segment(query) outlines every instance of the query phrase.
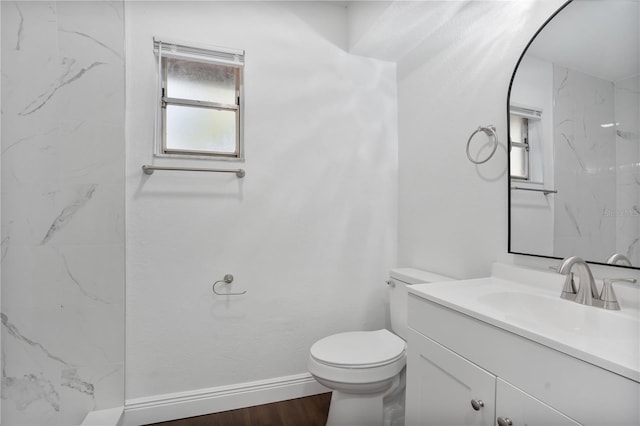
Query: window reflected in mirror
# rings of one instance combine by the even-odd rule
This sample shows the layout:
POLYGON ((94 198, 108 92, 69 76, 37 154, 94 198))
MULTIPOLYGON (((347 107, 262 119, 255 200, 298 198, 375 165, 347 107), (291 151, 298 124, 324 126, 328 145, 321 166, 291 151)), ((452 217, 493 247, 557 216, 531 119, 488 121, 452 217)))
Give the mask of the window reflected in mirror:
POLYGON ((564 4, 533 37, 518 62, 509 88, 508 113, 509 133, 509 253, 562 259, 569 256, 578 256, 590 262, 640 269, 640 69, 640 2, 636 0, 574 1, 564 4))
POLYGON ((511 178, 525 180, 529 180, 529 156, 528 133, 528 119, 524 117, 511 114, 510 121, 510 137, 511 141, 510 148, 510 172, 511 178))
POLYGON ((534 109, 511 106, 510 111, 510 124, 509 128, 510 136, 510 177, 521 181, 541 183, 544 181, 542 170, 542 154, 544 142, 541 129, 542 123, 541 118, 542 112, 534 109))

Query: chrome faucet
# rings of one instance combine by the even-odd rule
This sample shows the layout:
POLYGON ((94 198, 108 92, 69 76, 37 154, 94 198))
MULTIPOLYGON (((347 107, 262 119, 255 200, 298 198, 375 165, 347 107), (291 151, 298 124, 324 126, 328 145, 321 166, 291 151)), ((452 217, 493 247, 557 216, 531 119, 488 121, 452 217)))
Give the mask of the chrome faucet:
POLYGON ((592 273, 584 260, 576 256, 564 258, 556 270, 559 273, 567 276, 561 295, 563 299, 571 300, 584 305, 593 306, 611 310, 620 310, 620 306, 613 288, 613 283, 618 282, 637 283, 636 279, 621 278, 611 279, 604 279, 602 291, 599 295, 597 289, 592 273), (579 287, 577 291, 572 270, 575 266, 579 280, 579 287))
POLYGON ((615 253, 607 259, 606 263, 608 264, 615 265, 628 266, 632 266, 632 264, 630 260, 625 256, 621 254, 617 253, 615 253))
POLYGON ((564 259, 558 267, 557 272, 564 275, 567 275, 561 297, 565 299, 572 300, 583 305, 594 306, 594 305, 601 306, 602 304, 599 298, 598 291, 592 274, 586 262, 581 257, 573 256, 564 259), (579 287, 577 291, 575 286, 573 268, 577 268, 577 274, 579 281, 579 287))
POLYGON ((613 310, 620 310, 620 306, 613 288, 613 282, 624 282, 633 284, 637 282, 637 279, 621 278, 616 279, 604 279, 603 283, 603 287, 600 295, 600 299, 602 302, 603 308, 613 310))

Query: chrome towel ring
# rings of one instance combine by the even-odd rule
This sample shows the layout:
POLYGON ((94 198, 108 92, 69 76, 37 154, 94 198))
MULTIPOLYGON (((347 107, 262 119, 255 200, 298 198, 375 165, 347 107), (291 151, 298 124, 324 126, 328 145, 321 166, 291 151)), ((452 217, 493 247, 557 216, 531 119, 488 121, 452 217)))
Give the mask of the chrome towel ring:
POLYGON ((471 135, 468 140, 466 148, 466 153, 468 158, 472 163, 477 164, 482 164, 488 161, 495 154, 498 144, 498 139, 495 127, 492 125, 485 126, 487 127, 479 126, 471 135), (480 132, 484 132, 488 137, 493 139, 493 147, 490 154, 483 160, 479 161, 472 158, 469 151, 469 147, 472 140, 475 135, 480 132))
POLYGON ((233 275, 229 274, 226 274, 223 278, 222 280, 215 281, 212 287, 212 291, 217 295, 223 296, 236 295, 243 295, 247 293, 247 291, 232 293, 233 292, 227 293, 221 293, 216 290, 216 285, 219 283, 223 283, 223 282, 228 284, 232 283, 234 279, 233 275))

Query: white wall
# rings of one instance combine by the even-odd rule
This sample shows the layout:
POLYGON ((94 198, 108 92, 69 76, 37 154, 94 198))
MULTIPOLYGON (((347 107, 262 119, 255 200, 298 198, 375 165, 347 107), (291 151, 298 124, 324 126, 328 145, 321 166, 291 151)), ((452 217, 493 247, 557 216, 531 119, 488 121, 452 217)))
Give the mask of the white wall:
POLYGON ((381 0, 377 1, 361 1, 351 2, 348 7, 347 14, 348 46, 350 51, 357 50, 358 43, 373 28, 376 28, 376 23, 381 20, 386 10, 393 3, 390 1, 381 0))
MULTIPOLYGON (((538 189, 554 189, 554 147, 552 91, 553 85, 553 68, 552 64, 527 54, 520 63, 512 88, 510 100, 511 105, 535 109, 542 112, 542 117, 535 125, 541 135, 530 141, 530 162, 532 183, 515 181, 514 186, 538 189)), ((555 195, 531 191, 511 190, 511 250, 515 252, 536 254, 550 256, 554 255, 554 217, 555 195)), ((530 126, 530 132, 534 132, 530 126)))
POLYGON ((540 2, 470 2, 456 17, 429 40, 429 45, 419 49, 426 59, 420 67, 415 66, 415 60, 406 60, 411 66, 398 65, 399 80, 399 263, 462 278, 489 275, 491 262, 511 259, 507 254, 507 179, 506 160, 507 122, 506 102, 509 80, 519 56, 537 29, 564 1, 556 0, 540 2), (496 125, 500 146, 492 159, 483 165, 475 166, 466 158, 465 145, 470 135, 479 125, 496 125))
POLYGON ((126 2, 127 80, 127 400, 304 373, 309 348, 316 339, 337 331, 376 329, 386 325, 386 279, 389 269, 396 265, 397 142, 395 65, 346 53, 346 12, 342 6, 309 2, 126 2), (246 163, 159 160, 152 158, 156 64, 152 50, 152 36, 246 49, 245 136, 246 163), (234 175, 159 172, 145 177, 140 166, 150 163, 212 167, 243 167, 247 177, 239 180, 234 175), (231 291, 248 291, 241 297, 215 297, 210 286, 228 272, 236 276, 231 291))

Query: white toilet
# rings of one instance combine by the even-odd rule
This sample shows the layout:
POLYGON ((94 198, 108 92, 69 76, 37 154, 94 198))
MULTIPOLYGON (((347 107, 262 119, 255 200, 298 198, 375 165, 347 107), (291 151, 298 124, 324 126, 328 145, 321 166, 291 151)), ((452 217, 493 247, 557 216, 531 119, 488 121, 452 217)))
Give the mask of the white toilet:
POLYGON ((406 342, 408 291, 406 285, 451 280, 451 278, 410 268, 391 269, 389 284, 390 317, 393 333, 387 330, 345 332, 329 336, 319 340, 311 347, 308 362, 308 369, 317 381, 333 391, 327 424, 329 426, 404 426, 404 400, 406 353, 406 342))

